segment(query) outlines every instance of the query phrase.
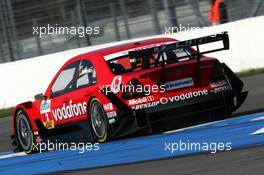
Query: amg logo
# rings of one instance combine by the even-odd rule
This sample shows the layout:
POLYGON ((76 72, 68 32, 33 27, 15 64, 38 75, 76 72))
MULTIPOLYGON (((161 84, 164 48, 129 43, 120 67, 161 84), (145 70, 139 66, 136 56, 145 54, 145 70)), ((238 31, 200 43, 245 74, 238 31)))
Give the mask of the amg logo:
POLYGON ((85 102, 76 104, 72 104, 72 100, 71 100, 69 105, 67 105, 63 104, 62 108, 59 108, 52 110, 52 114, 56 121, 66 119, 73 117, 79 116, 81 115, 85 115, 86 113, 87 103, 85 102))
POLYGON ((139 104, 146 103, 154 100, 154 98, 151 94, 151 96, 144 97, 136 99, 133 99, 129 100, 129 104, 127 105, 132 106, 139 104))

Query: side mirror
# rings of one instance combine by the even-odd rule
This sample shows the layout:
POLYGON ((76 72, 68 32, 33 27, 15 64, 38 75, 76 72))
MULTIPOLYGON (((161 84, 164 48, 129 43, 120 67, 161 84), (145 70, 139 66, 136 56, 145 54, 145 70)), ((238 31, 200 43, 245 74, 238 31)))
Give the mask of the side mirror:
POLYGON ((41 93, 34 96, 35 101, 36 100, 45 100, 46 98, 46 96, 45 96, 41 93))

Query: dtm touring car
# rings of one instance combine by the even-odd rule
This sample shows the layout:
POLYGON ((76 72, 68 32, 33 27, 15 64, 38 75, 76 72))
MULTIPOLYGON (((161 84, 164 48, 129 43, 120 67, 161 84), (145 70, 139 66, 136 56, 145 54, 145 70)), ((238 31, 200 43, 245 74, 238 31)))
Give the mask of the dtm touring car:
POLYGON ((90 139, 92 143, 103 142, 122 137, 140 130, 145 130, 149 133, 153 133, 157 130, 162 131, 173 129, 173 121, 179 117, 186 116, 197 118, 200 114, 207 115, 212 118, 227 117, 234 111, 239 108, 244 101, 248 92, 243 92, 243 83, 226 64, 220 62, 215 58, 205 56, 205 54, 229 49, 229 39, 227 32, 184 41, 178 41, 171 38, 156 38, 109 47, 94 51, 74 57, 65 63, 54 77, 44 94, 35 95, 35 101, 30 101, 17 105, 13 113, 13 133, 11 137, 17 151, 33 152, 33 144, 42 143, 50 139, 58 138, 66 140, 76 139, 80 141, 90 139), (221 47, 209 50, 202 51, 199 46, 220 41, 221 47), (71 133, 78 133, 71 137, 71 133))

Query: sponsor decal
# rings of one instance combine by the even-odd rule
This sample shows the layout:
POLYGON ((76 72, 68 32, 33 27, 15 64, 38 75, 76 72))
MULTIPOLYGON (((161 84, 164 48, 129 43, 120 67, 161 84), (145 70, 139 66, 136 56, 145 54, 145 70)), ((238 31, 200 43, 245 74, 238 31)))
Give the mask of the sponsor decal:
POLYGON ((111 118, 109 121, 109 124, 115 123, 116 119, 115 121, 115 118, 111 118))
POLYGON ((67 119, 74 117, 80 116, 81 115, 85 115, 87 111, 87 104, 86 102, 75 104, 72 103, 72 101, 71 99, 69 105, 62 104, 64 105, 60 108, 56 108, 58 109, 51 110, 53 116, 55 120, 56 121, 60 120, 67 119))
POLYGON ((41 137, 39 136, 37 136, 36 139, 36 143, 40 144, 42 141, 41 137))
POLYGON ((131 107, 133 110, 137 110, 147 108, 154 107, 158 105, 159 103, 159 101, 154 101, 156 102, 151 102, 149 103, 136 105, 131 107))
POLYGON ((139 47, 135 48, 134 47, 134 51, 139 51, 147 49, 155 48, 156 47, 164 46, 167 44, 163 42, 161 43, 157 43, 149 45, 139 47))
POLYGON ((121 89, 122 77, 123 76, 118 75, 120 76, 115 76, 113 80, 112 79, 111 87, 111 91, 115 94, 119 93, 121 89))
POLYGON ((117 115, 116 111, 110 111, 112 112, 107 112, 106 114, 108 119, 109 118, 116 117, 117 115))
POLYGON ((210 91, 213 93, 217 93, 229 90, 231 90, 230 86, 221 86, 223 87, 218 87, 210 91))
POLYGON ((210 83, 210 85, 213 89, 210 91, 213 93, 223 92, 224 91, 231 90, 231 88, 226 80, 220 80, 222 81, 218 81, 216 82, 210 83))
POLYGON ((165 87, 166 91, 170 91, 171 90, 183 88, 193 86, 194 84, 193 79, 191 77, 187 77, 189 78, 186 78, 178 80, 167 82, 165 83, 165 87))
POLYGON ((113 104, 111 103, 107 103, 109 104, 104 104, 103 106, 105 111, 109 111, 113 110, 113 104))
POLYGON ((175 96, 169 97, 164 97, 160 98, 160 103, 162 104, 166 104, 170 102, 172 103, 173 102, 183 101, 189 99, 199 97, 199 96, 203 96, 208 95, 208 90, 204 89, 206 90, 203 90, 192 92, 187 93, 175 96))
POLYGON ((43 122, 44 127, 48 129, 53 129, 55 126, 55 124, 53 120, 49 120, 45 122, 43 122))
POLYGON ((54 128, 55 127, 54 120, 52 119, 50 120, 48 113, 45 113, 45 115, 46 121, 43 121, 43 124, 45 128, 50 129, 54 128))
POLYGON ((228 85, 227 81, 226 80, 223 80, 219 81, 210 83, 210 85, 212 88, 216 88, 216 87, 228 85))
POLYGON ((136 105, 131 107, 132 109, 137 110, 152 107, 158 106, 160 104, 162 105, 170 103, 182 101, 193 98, 197 98, 196 97, 208 95, 209 91, 205 89, 203 90, 202 90, 186 93, 181 94, 176 96, 168 97, 162 97, 157 101, 151 102, 149 103, 136 105))
POLYGON ((154 101, 154 97, 152 94, 151 96, 141 97, 143 98, 133 99, 129 100, 128 104, 129 106, 133 106, 139 104, 146 103, 152 101, 154 101))
POLYGON ((49 114, 51 111, 51 100, 44 100, 41 102, 40 109, 40 114, 43 114, 42 117, 43 124, 46 129, 51 129, 55 127, 54 120, 49 118, 49 114))
POLYGON ((50 110, 51 104, 51 100, 44 100, 41 102, 40 109, 40 113, 43 114, 50 112, 51 108, 50 110))

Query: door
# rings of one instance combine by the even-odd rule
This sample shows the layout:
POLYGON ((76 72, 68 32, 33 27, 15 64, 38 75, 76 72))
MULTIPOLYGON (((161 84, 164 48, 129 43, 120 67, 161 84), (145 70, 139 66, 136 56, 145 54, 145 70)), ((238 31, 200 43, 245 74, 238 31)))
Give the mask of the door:
MULTIPOLYGON (((81 106, 77 108, 75 104, 75 101, 72 100, 72 93, 76 88, 76 75, 80 61, 75 61, 75 62, 68 64, 60 73, 54 82, 51 88, 51 94, 49 99, 41 103, 45 103, 49 104, 45 106, 50 106, 50 110, 45 112, 47 113, 41 115, 42 117, 42 121, 46 120, 47 123, 55 123, 56 126, 70 122, 73 118, 77 117, 83 113, 85 111, 79 111, 80 108, 81 110, 81 106)), ((46 127, 46 128, 50 129, 51 128, 55 126, 50 126, 50 128, 46 127)))
MULTIPOLYGON (((89 98, 90 98, 96 89, 96 85, 95 87, 96 81, 96 73, 93 65, 92 62, 87 59, 82 59, 79 64, 77 73, 76 78, 76 88, 75 90, 71 92, 72 102, 73 100, 74 105, 77 105, 79 109, 79 111, 83 110, 84 112, 79 115, 80 116, 74 118, 75 122, 79 122, 87 120, 88 115, 86 114, 88 113, 87 109, 89 104, 88 103, 89 98)), ((74 109, 76 108, 75 106, 74 109)))
POLYGON ((49 99, 42 101, 41 108, 42 108, 41 113, 42 122, 47 129, 52 129, 55 125, 57 126, 66 124, 70 123, 72 124, 87 120, 87 103, 90 96, 91 89, 95 89, 96 79, 96 74, 94 68, 92 64, 89 60, 83 60, 79 61, 76 61, 68 65, 63 69, 54 82, 51 88, 51 94, 49 99))

